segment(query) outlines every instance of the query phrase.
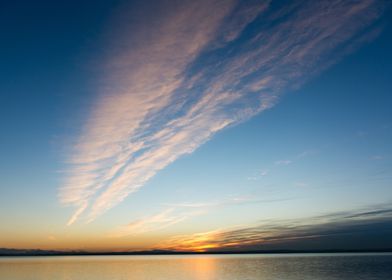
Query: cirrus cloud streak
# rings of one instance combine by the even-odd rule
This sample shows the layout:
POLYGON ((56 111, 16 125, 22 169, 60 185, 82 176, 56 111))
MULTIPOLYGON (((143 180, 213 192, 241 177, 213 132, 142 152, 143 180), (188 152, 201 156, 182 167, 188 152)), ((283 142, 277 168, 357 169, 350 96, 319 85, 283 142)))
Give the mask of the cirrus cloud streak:
POLYGON ((104 86, 93 110, 88 118, 72 155, 68 158, 69 168, 65 182, 60 191, 61 202, 76 207, 75 213, 67 223, 72 224, 83 216, 88 221, 92 221, 119 203, 141 187, 159 171, 183 155, 191 153, 222 129, 238 124, 275 105, 282 93, 297 88, 309 79, 337 61, 343 56, 376 35, 379 28, 373 28, 372 24, 381 16, 385 2, 371 0, 357 1, 302 1, 279 7, 272 6, 268 1, 204 1, 163 2, 157 5, 160 9, 148 9, 132 15, 125 8, 115 26, 118 30, 110 46, 112 50, 105 64, 104 86))

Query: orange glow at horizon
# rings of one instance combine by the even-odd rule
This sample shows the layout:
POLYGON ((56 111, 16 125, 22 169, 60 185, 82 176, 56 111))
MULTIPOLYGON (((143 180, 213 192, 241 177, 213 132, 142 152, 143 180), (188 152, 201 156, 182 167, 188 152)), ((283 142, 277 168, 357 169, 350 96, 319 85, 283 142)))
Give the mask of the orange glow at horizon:
POLYGON ((162 249, 180 251, 200 252, 204 252, 208 251, 212 249, 220 249, 234 247, 241 245, 253 243, 255 241, 237 240, 227 240, 225 237, 225 231, 217 230, 203 233, 199 233, 187 236, 177 236, 172 238, 161 244, 158 249, 162 249))

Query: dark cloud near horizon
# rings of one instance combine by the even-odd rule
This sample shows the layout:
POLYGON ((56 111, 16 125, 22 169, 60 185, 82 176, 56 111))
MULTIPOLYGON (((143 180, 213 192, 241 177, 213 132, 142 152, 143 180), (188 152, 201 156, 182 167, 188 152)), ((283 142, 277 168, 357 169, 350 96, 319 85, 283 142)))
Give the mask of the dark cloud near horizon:
POLYGON ((209 233, 186 237, 178 237, 167 243, 169 249, 186 250, 191 250, 193 245, 196 248, 207 248, 208 251, 215 251, 230 250, 234 251, 253 250, 383 250, 392 248, 392 208, 388 206, 383 205, 357 211, 340 212, 304 219, 265 222, 253 227, 247 227, 230 230, 222 230, 218 232, 209 233), (203 241, 196 244, 191 242, 201 236, 203 241), (185 247, 180 244, 187 244, 185 247))
MULTIPOLYGON (((262 226, 255 229, 244 229, 239 234, 245 236, 249 233, 257 243, 257 233, 261 233, 265 231, 283 231, 283 234, 264 238, 261 243, 243 247, 249 249, 274 249, 303 250, 331 250, 340 249, 344 250, 367 249, 379 249, 392 248, 392 209, 377 209, 358 213, 347 213, 334 214, 318 217, 314 219, 315 225, 298 225, 296 221, 291 224, 272 226, 266 228, 262 226), (319 222, 324 219, 328 219, 326 223, 319 222)), ((233 235, 229 234, 230 238, 236 239, 237 232, 233 232, 233 235)))

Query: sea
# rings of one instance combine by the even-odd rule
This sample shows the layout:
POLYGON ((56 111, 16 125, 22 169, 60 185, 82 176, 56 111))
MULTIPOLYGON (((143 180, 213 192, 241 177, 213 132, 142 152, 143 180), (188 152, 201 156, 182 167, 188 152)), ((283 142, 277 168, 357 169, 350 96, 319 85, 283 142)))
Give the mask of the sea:
POLYGON ((150 256, 64 256, 42 257, 0 257, 0 280, 115 280, 208 280, 307 280, 368 280, 372 279, 387 280, 392 280, 392 254, 388 253, 366 254, 352 253, 354 254, 252 254, 230 255, 172 255, 150 256))

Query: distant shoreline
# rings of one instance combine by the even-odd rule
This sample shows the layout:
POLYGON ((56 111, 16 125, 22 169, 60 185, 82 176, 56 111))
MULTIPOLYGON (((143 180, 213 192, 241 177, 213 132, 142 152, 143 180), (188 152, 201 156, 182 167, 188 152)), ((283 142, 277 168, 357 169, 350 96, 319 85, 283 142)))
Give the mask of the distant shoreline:
POLYGON ((95 252, 73 251, 70 252, 58 251, 30 250, 8 249, 0 249, 0 257, 31 257, 64 256, 148 256, 171 255, 226 255, 261 254, 314 254, 343 253, 392 253, 392 249, 378 249, 344 250, 269 250, 245 251, 220 251, 198 252, 161 251, 146 251, 124 252, 95 252), (3 250, 6 252, 1 252, 3 250))

